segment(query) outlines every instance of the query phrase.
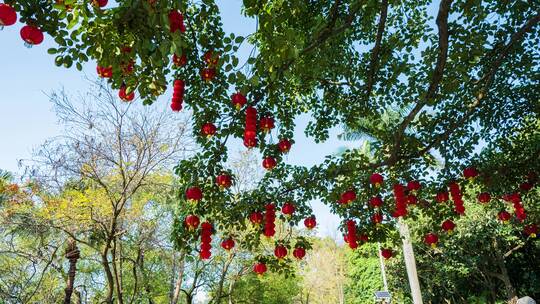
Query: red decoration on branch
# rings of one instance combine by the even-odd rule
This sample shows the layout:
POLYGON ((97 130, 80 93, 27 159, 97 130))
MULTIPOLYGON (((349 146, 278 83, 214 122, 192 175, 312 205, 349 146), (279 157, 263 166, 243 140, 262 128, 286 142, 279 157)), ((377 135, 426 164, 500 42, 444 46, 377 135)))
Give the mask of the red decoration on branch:
POLYGON ((508 223, 508 222, 511 218, 511 216, 509 212, 503 210, 504 211, 500 211, 497 216, 499 220, 503 222, 504 223, 508 223))
POLYGON ((275 235, 275 222, 276 216, 275 211, 275 207, 274 205, 270 203, 265 206, 266 211, 265 214, 265 221, 264 232, 263 232, 266 237, 271 237, 275 235))
POLYGON ((173 54, 173 58, 172 59, 173 63, 176 67, 180 67, 186 65, 187 63, 187 56, 184 54, 183 54, 180 56, 175 55, 177 54, 173 54))
POLYGON ((203 58, 204 62, 210 67, 214 67, 218 64, 219 60, 219 54, 215 53, 212 51, 208 51, 204 54, 203 58))
POLYGON ((466 167, 463 172, 463 176, 467 179, 471 179, 477 177, 479 173, 478 172, 475 167, 466 167))
POLYGON ((254 265, 253 270, 256 274, 260 276, 264 274, 267 270, 267 268, 266 264, 262 262, 259 262, 254 265))
POLYGON ((424 240, 425 243, 433 248, 435 248, 437 244, 439 239, 438 238, 437 234, 433 233, 429 233, 425 235, 424 240))
POLYGON ((410 191, 417 191, 421 189, 421 185, 419 181, 413 180, 415 181, 409 181, 407 184, 407 189, 410 191))
POLYGON ((169 21, 170 31, 172 33, 179 31, 183 34, 186 30, 186 28, 184 24, 184 19, 182 13, 176 10, 172 10, 171 12, 170 10, 168 17, 169 21))
POLYGON ((313 215, 304 220, 304 224, 306 228, 310 230, 315 228, 316 226, 316 217, 313 215))
POLYGON ((135 97, 135 93, 133 90, 131 93, 127 94, 127 87, 124 85, 122 85, 119 91, 119 98, 123 101, 128 102, 132 101, 135 97))
POLYGON ((197 202, 201 200, 203 196, 201 189, 199 187, 193 186, 195 187, 191 187, 186 190, 186 199, 189 201, 197 202))
POLYGON ((293 251, 293 255, 296 259, 301 260, 305 257, 306 253, 306 250, 302 247, 298 246, 300 247, 296 247, 293 251))
POLYGON ((192 231, 197 229, 199 225, 200 221, 198 216, 194 215, 188 215, 185 220, 185 225, 187 226, 188 230, 192 231))
POLYGON ((104 67, 98 65, 96 68, 97 73, 99 77, 104 78, 111 78, 113 73, 113 69, 112 66, 104 67))
POLYGON ((209 138, 216 134, 217 130, 216 126, 212 123, 205 123, 202 127, 202 134, 207 137, 209 138))
POLYGON ((393 187, 394 195, 396 203, 395 210, 392 216, 397 218, 398 217, 406 216, 408 212, 407 209, 407 203, 408 199, 406 195, 405 194, 405 188, 403 185, 399 184, 395 184, 393 187))
POLYGON ((451 196, 454 203, 454 210, 457 214, 462 215, 465 213, 465 209, 464 204, 462 197, 461 191, 459 186, 460 185, 455 182, 451 182, 449 186, 451 196))
POLYGON ((201 239, 200 254, 200 258, 203 259, 209 259, 211 256, 211 236, 213 232, 213 228, 212 226, 209 222, 205 222, 201 224, 201 239))
POLYGON ((223 240, 221 244, 222 248, 228 251, 232 249, 235 245, 235 241, 231 238, 226 238, 228 239, 223 240))
POLYGON ((341 194, 340 198, 338 202, 341 204, 345 205, 350 203, 356 200, 357 196, 355 191, 351 189, 352 190, 348 190, 341 194))
POLYGON ((258 225, 262 223, 263 219, 263 214, 261 212, 255 211, 256 212, 252 212, 249 217, 250 221, 255 225, 258 225))
POLYGON ((282 213, 287 216, 292 216, 295 211, 295 205, 291 202, 287 202, 283 205, 282 209, 282 213))
POLYGON ((489 203, 491 199, 491 198, 490 194, 486 192, 479 193, 477 198, 480 203, 489 203))
POLYGON ((287 139, 281 139, 278 144, 278 149, 279 149, 281 153, 288 153, 290 150, 292 145, 290 141, 287 139))
POLYGON ((239 92, 232 94, 231 98, 233 106, 238 110, 247 103, 247 100, 245 96, 239 92))
POLYGON ((355 249, 358 247, 356 231, 356 223, 352 220, 348 220, 346 224, 347 224, 347 233, 345 237, 345 240, 348 244, 351 249, 355 249))
POLYGON ((393 255, 393 251, 390 249, 381 249, 381 255, 382 255, 384 259, 390 259, 393 255))
POLYGON ((7 4, 2 3, 1 5, 0 3, 0 27, 14 25, 17 20, 17 14, 14 8, 7 4))
POLYGON ((217 185, 221 188, 227 188, 231 187, 232 183, 232 177, 226 174, 222 174, 216 177, 216 181, 217 185))
POLYGON ((263 167, 267 170, 272 170, 277 164, 276 160, 272 157, 267 157, 263 159, 263 164, 262 162, 263 167))
POLYGON ((270 132, 275 126, 274 119, 271 117, 262 117, 260 120, 260 128, 266 133, 270 132))
POLYGON ((171 109, 176 112, 180 111, 182 109, 182 105, 184 96, 185 88, 185 83, 183 80, 177 79, 174 82, 173 91, 173 95, 171 103, 171 109))
POLYGON ((442 223, 441 228, 448 233, 453 233, 451 232, 455 229, 456 225, 452 220, 448 219, 449 220, 446 220, 442 223))
POLYGON ((384 179, 382 175, 378 173, 373 173, 370 177, 370 183, 375 186, 378 187, 382 185, 384 181, 384 179))
POLYGON ((278 245, 275 247, 274 254, 278 259, 279 260, 283 259, 287 254, 288 253, 286 247, 282 245, 278 245))
POLYGON ((108 0, 92 0, 92 4, 97 7, 103 8, 104 7, 108 4, 108 0))
POLYGON ((441 192, 438 192, 436 195, 435 200, 440 203, 443 203, 449 200, 449 193, 445 191, 441 192))
POLYGON ((214 79, 216 75, 216 69, 214 68, 205 68, 201 70, 201 76, 204 81, 208 82, 214 79))
POLYGON ((372 196, 369 200, 369 205, 373 208, 379 208, 383 205, 383 201, 381 197, 377 196, 373 197, 372 196))
POLYGON ((523 231, 528 237, 535 238, 538 234, 538 226, 535 224, 530 224, 525 226, 523 231))
POLYGON ((252 148, 256 146, 257 145, 257 141, 256 137, 257 133, 257 110, 253 107, 248 107, 246 110, 245 126, 244 137, 244 145, 248 148, 252 148))
POLYGON ((371 218, 372 222, 376 225, 377 225, 381 224, 383 220, 383 216, 382 213, 378 212, 374 214, 373 214, 371 218))

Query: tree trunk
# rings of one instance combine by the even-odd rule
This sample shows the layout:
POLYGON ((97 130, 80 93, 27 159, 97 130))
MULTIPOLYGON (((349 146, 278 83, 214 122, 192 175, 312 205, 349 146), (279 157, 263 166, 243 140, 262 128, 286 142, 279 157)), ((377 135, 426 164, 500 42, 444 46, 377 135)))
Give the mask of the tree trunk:
POLYGON ((220 278, 218 289, 216 295, 216 303, 221 303, 223 291, 223 289, 226 277, 229 267, 232 262, 234 255, 233 253, 230 253, 228 258, 224 265, 220 278))
POLYGON ((517 293, 514 287, 511 282, 505 263, 504 256, 499 247, 496 239, 494 238, 493 243, 495 250, 495 256, 496 262, 500 269, 500 275, 498 277, 504 284, 507 297, 508 303, 511 304, 517 303, 518 298, 517 293))
POLYGON ((108 304, 112 304, 113 302, 114 286, 114 280, 110 267, 108 259, 108 249, 106 246, 101 255, 102 261, 102 266, 103 266, 106 277, 108 290, 105 298, 104 302, 108 304))
POLYGON ((113 246, 111 254, 112 254, 112 265, 115 282, 117 298, 116 296, 116 302, 119 304, 123 304, 123 296, 120 271, 121 271, 118 266, 119 253, 117 252, 118 246, 117 238, 115 237, 114 236, 113 242, 113 246))
POLYGON ((179 296, 181 291, 181 287, 183 279, 183 276, 185 268, 185 253, 183 250, 180 255, 179 261, 178 272, 178 278, 176 282, 172 299, 171 304, 177 304, 179 299, 179 296))
POLYGON ((73 291, 74 287, 74 283, 76 272, 76 263, 80 256, 80 252, 76 244, 75 240, 72 239, 68 241, 68 247, 67 245, 65 256, 69 261, 70 266, 69 267, 67 285, 65 289, 65 293, 64 304, 71 304, 71 298, 73 291))

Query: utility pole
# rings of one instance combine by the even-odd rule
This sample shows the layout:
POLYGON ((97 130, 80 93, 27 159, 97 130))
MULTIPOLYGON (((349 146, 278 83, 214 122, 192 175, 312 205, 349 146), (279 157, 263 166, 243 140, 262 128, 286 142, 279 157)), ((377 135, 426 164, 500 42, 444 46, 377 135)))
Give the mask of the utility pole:
POLYGON ((403 240, 403 253, 409 282, 413 301, 414 304, 423 304, 422 297, 416 267, 415 259, 412 245, 411 243, 409 229, 406 223, 401 220, 398 222, 400 234, 403 240))
POLYGON ((381 250, 380 241, 378 244, 379 257, 381 270, 383 282, 384 287, 384 291, 388 291, 387 278, 386 279, 385 267, 383 258, 381 250))

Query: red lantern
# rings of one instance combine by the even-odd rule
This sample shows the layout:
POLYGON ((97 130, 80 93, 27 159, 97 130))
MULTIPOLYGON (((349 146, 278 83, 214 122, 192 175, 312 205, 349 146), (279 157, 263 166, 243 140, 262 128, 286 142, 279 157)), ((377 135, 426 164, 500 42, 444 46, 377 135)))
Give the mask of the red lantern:
POLYGON ((370 183, 375 186, 378 187, 382 185, 384 181, 384 179, 382 175, 378 173, 373 173, 370 177, 370 183))
POLYGON ((367 243, 369 240, 369 239, 368 235, 364 234, 360 234, 359 239, 359 240, 363 245, 363 243, 367 243))
POLYGON ((266 237, 271 237, 275 235, 275 221, 276 217, 275 212, 275 206, 270 203, 265 206, 266 213, 265 211, 265 221, 264 232, 263 232, 266 237))
POLYGON ((393 251, 390 249, 381 249, 381 255, 382 255, 384 259, 390 259, 393 255, 393 251))
POLYGON ((177 79, 174 81, 173 90, 173 95, 171 103, 171 109, 176 112, 180 111, 182 108, 182 104, 184 96, 185 88, 185 83, 183 80, 177 79))
POLYGON ((435 248, 438 242, 438 236, 434 233, 429 233, 425 235, 424 240, 425 243, 433 248, 435 248))
POLYGON ((316 227, 316 219, 314 215, 312 215, 304 220, 304 224, 306 228, 310 230, 316 227))
POLYGON ((277 245, 275 248, 274 253, 275 256, 280 260, 284 258, 287 254, 287 250, 285 246, 281 245, 277 245))
POLYGON ((183 15, 178 11, 177 10, 174 10, 170 11, 168 16, 169 20, 170 32, 172 33, 176 33, 174 32, 179 31, 183 34, 186 30, 184 23, 183 15))
POLYGON ((534 238, 537 236, 538 232, 538 226, 535 224, 529 224, 524 227, 524 233, 529 237, 534 238))
POLYGON ((267 267, 265 263, 261 262, 254 264, 253 270, 256 274, 260 276, 264 274, 267 270, 267 267))
POLYGON ((296 259, 301 260, 303 259, 306 254, 306 252, 304 248, 302 247, 296 247, 293 251, 293 255, 296 259))
POLYGON ((212 51, 208 51, 204 54, 203 58, 207 65, 211 67, 215 67, 218 64, 219 60, 219 54, 216 53, 216 54, 212 51))
POLYGON ((119 91, 119 98, 123 101, 128 102, 132 101, 135 97, 135 93, 133 90, 131 93, 127 94, 127 87, 124 85, 122 85, 119 91))
POLYGON ((231 96, 233 106, 238 110, 247 103, 247 100, 245 96, 239 92, 235 93, 231 96))
POLYGON ((452 220, 448 219, 449 220, 446 220, 442 223, 441 228, 445 231, 449 233, 450 233, 454 230, 456 226, 454 222, 452 220))
POLYGON ((106 6, 108 2, 108 0, 92 0, 92 4, 95 6, 102 8, 106 6))
POLYGON ((267 133, 268 132, 275 127, 274 120, 272 117, 262 117, 260 120, 260 126, 263 131, 263 132, 267 133))
POLYGON ((377 196, 373 197, 372 196, 369 200, 369 205, 373 208, 378 208, 382 206, 383 205, 383 201, 381 197, 377 196))
POLYGON ((38 45, 42 43, 44 39, 44 36, 42 31, 37 27, 30 25, 26 25, 20 30, 20 34, 21 38, 25 41, 26 46, 30 47, 34 45, 38 45))
POLYGON ((244 139, 244 145, 248 148, 252 148, 256 146, 257 142, 256 136, 257 128, 257 110, 253 107, 248 107, 246 110, 245 124, 244 139))
POLYGON ((186 199, 189 201, 197 202, 201 200, 203 196, 201 189, 199 187, 193 186, 195 187, 191 187, 186 190, 186 199))
POLYGON ((287 216, 292 216, 295 210, 295 207, 293 203, 291 202, 287 202, 283 205, 282 209, 282 213, 287 216))
POLYGON ((383 215, 379 212, 374 214, 373 214, 371 218, 373 223, 376 225, 380 225, 378 224, 382 223, 383 219, 383 215))
POLYGON ((186 65, 187 63, 187 58, 185 54, 180 55, 182 56, 178 56, 175 54, 173 54, 173 58, 172 59, 173 63, 176 67, 180 67, 186 65))
POLYGON ((205 123, 202 127, 202 134, 207 137, 211 137, 216 134, 217 129, 215 125, 211 123, 205 123))
POLYGON ((212 224, 208 222, 205 222, 201 224, 201 239, 200 254, 200 258, 203 259, 208 259, 212 256, 210 250, 212 246, 211 245, 211 236, 213 232, 213 228, 212 224))
POLYGON ((407 206, 408 198, 405 193, 405 189, 406 190, 404 186, 400 184, 395 184, 393 187, 394 197, 396 202, 395 209, 395 210, 392 216, 397 218, 398 217, 402 217, 406 216, 408 212, 407 210, 407 206))
POLYGON ((104 67, 98 65, 96 68, 97 73, 99 77, 104 78, 111 78, 113 73, 113 69, 112 66, 104 67))
POLYGON ((7 4, 2 3, 1 5, 0 3, 0 27, 13 25, 17 20, 17 14, 14 8, 7 4))
POLYGON ((504 223, 507 223, 511 218, 511 214, 506 211, 500 211, 497 216, 498 216, 498 219, 504 223))
POLYGON ((412 205, 416 205, 418 201, 417 197, 415 195, 411 194, 410 194, 408 195, 407 196, 407 204, 412 205))
POLYGON ((352 202, 357 198, 356 194, 354 190, 348 190, 343 193, 342 194, 339 201, 340 204, 348 204, 352 202))
POLYGON ((413 181, 409 181, 407 184, 407 189, 411 191, 416 191, 420 190, 421 186, 420 182, 415 180, 413 181))
POLYGON ((249 217, 250 221, 255 225, 259 225, 263 220, 263 214, 261 212, 255 211, 256 212, 252 212, 249 217))
POLYGON ((347 235, 345 236, 345 240, 348 244, 351 249, 356 249, 358 246, 356 232, 356 223, 352 220, 348 220, 346 224, 347 226, 347 235))
POLYGON ((201 75, 203 80, 207 82, 208 82, 214 79, 216 75, 216 69, 214 68, 205 68, 201 70, 201 75))
POLYGON ((445 202, 449 200, 449 193, 447 192, 440 192, 436 194, 436 196, 435 200, 440 203, 441 203, 445 202))
POLYGON ((224 240, 223 240, 221 244, 222 248, 228 251, 232 249, 235 245, 235 241, 231 238, 229 238, 224 240))
POLYGON ((531 190, 534 186, 532 183, 528 182, 523 182, 525 183, 520 184, 520 189, 523 191, 527 191, 531 190))
POLYGON ((462 215, 466 212, 465 211, 464 202, 462 198, 462 194, 459 186, 460 185, 455 182, 453 182, 449 184, 450 193, 454 204, 454 210, 457 214, 462 215))
POLYGON ((264 159, 262 164, 263 166, 266 170, 272 170, 277 164, 276 160, 272 157, 267 157, 265 158, 264 159))
POLYGON ((477 198, 480 203, 489 203, 491 199, 491 197, 489 193, 485 192, 481 193, 480 193, 477 198))
POLYGON ((217 185, 221 188, 227 188, 231 187, 232 183, 232 179, 229 175, 225 174, 220 174, 222 175, 217 176, 216 181, 217 185))
POLYGON ((478 171, 473 167, 466 167, 463 172, 463 176, 467 179, 471 179, 476 177, 477 175, 478 177, 478 171))
POLYGON ((288 153, 290 150, 292 145, 290 141, 286 139, 281 139, 278 144, 278 149, 279 149, 281 153, 288 153))
POLYGON ((200 221, 198 216, 194 215, 188 215, 185 220, 185 223, 189 230, 191 231, 197 229, 197 228, 199 225, 200 221))

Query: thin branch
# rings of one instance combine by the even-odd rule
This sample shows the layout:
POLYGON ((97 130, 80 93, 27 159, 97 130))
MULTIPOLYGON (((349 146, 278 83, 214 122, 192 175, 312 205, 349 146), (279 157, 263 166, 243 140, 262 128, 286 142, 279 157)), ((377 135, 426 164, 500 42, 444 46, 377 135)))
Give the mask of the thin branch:
POLYGON ((370 64, 368 70, 367 80, 366 85, 366 101, 371 94, 374 84, 376 80, 376 73, 378 69, 379 54, 387 17, 388 5, 388 0, 383 0, 381 6, 380 16, 378 26, 375 44, 373 48, 371 53, 370 64))

